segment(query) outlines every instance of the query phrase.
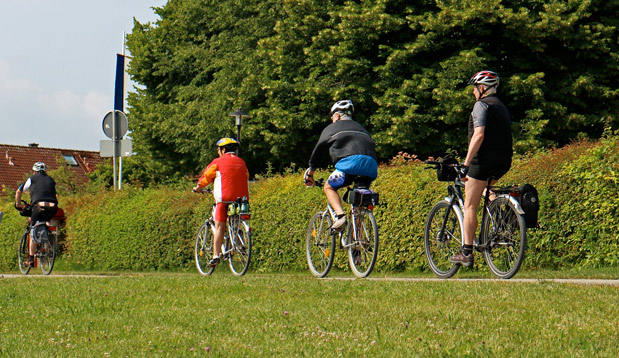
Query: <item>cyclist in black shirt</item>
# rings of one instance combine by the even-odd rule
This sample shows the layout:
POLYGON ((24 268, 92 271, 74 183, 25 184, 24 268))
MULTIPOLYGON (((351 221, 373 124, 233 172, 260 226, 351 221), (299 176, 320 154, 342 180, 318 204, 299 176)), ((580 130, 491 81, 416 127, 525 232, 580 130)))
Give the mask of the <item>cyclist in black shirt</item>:
POLYGON ((369 133, 362 125, 353 120, 354 107, 351 100, 343 100, 335 103, 332 107, 330 113, 332 122, 322 132, 309 161, 309 166, 304 175, 305 184, 309 186, 314 185, 313 174, 319 165, 320 159, 327 150, 336 169, 329 177, 323 188, 329 202, 337 215, 337 219, 332 225, 332 229, 340 229, 346 222, 346 217, 341 203, 341 199, 337 191, 341 187, 349 186, 354 181, 361 182, 368 187, 377 176, 377 156, 374 142, 369 133))
POLYGON ((37 239, 37 235, 34 235, 34 229, 37 223, 49 221, 56 213, 58 209, 57 204, 57 195, 55 187, 55 182, 46 172, 46 165, 42 162, 38 162, 34 164, 32 169, 34 173, 26 182, 20 185, 16 192, 15 199, 15 208, 21 211, 26 207, 21 203, 22 195, 25 191, 30 191, 31 205, 32 210, 30 223, 32 228, 30 237, 31 237, 29 249, 29 260, 23 263, 25 265, 34 266, 34 256, 36 252, 37 239))
POLYGON ((512 157, 511 116, 507 108, 496 95, 496 89, 499 84, 499 76, 494 72, 485 70, 477 73, 469 80, 468 85, 473 85, 473 91, 476 101, 469 119, 468 130, 469 145, 466 158, 464 162, 466 178, 465 191, 465 206, 463 235, 464 239, 464 245, 460 253, 450 258, 450 262, 469 267, 474 264, 473 251, 474 236, 477 228, 477 210, 488 181, 492 174, 492 185, 510 169, 512 157))

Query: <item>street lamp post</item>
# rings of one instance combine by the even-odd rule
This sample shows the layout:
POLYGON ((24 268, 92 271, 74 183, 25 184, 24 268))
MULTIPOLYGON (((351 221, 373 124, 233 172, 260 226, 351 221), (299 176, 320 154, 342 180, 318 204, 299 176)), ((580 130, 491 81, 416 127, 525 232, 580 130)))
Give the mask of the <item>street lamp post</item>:
MULTIPOLYGON (((235 117, 235 124, 237 128, 237 140, 240 144, 241 138, 240 140, 240 135, 242 123, 242 119, 245 118, 249 117, 249 115, 240 109, 237 109, 236 111, 229 114, 231 117, 235 117)), ((238 151, 237 149, 237 153, 238 155, 238 151)))

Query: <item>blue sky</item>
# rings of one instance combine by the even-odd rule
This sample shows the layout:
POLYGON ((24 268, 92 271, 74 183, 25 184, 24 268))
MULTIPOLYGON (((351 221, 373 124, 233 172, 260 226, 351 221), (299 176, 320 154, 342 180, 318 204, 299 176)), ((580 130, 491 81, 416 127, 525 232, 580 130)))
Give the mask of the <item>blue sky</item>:
MULTIPOLYGON (((164 6, 165 0, 0 0, 0 144, 26 145, 33 142, 45 147, 99 151, 100 139, 107 139, 102 130, 102 119, 113 107, 114 83, 116 54, 122 52, 123 32, 130 33, 133 28, 133 17, 142 23, 155 21, 159 18, 151 8, 164 6)), ((125 88, 130 91, 134 84, 130 84, 125 88)))

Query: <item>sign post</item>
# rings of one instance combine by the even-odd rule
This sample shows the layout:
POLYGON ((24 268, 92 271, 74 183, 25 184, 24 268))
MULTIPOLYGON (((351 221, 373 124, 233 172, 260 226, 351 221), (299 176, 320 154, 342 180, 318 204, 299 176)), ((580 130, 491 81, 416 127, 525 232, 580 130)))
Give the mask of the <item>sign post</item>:
MULTIPOLYGON (((122 111, 114 110, 107 113, 103 120, 102 125, 104 133, 111 140, 102 140, 100 143, 100 155, 103 157, 113 157, 113 177, 114 188, 117 189, 117 157, 124 157, 132 155, 132 141, 129 139, 122 139, 128 130, 128 122, 125 114, 122 111)), ((121 188, 120 180, 122 174, 118 173, 118 189, 121 188)), ((119 173, 123 169, 120 168, 119 173)))

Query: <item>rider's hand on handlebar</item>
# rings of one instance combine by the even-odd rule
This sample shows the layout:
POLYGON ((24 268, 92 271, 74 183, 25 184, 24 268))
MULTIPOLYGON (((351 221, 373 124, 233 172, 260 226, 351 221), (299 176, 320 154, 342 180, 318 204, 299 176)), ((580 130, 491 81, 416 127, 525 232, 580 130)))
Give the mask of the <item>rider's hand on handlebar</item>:
POLYGON ((462 181, 466 181, 467 180, 467 176, 469 169, 469 167, 465 165, 461 164, 458 168, 458 172, 459 176, 462 180, 462 181))
POLYGON ((315 185, 315 181, 313 177, 313 172, 311 175, 309 169, 307 169, 304 174, 304 184, 307 186, 313 186, 315 185))
POLYGON ((20 211, 24 209, 25 205, 24 204, 20 204, 22 205, 16 203, 14 206, 16 210, 20 211))

